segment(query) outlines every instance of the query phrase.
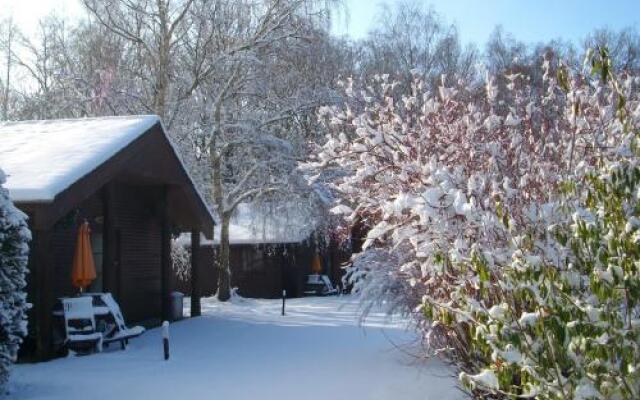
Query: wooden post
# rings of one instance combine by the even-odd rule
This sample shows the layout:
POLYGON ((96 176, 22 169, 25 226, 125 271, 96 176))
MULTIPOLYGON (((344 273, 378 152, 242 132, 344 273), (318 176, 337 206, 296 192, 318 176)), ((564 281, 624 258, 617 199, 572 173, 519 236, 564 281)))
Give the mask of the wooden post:
POLYGON ((119 287, 120 283, 118 280, 118 262, 116 253, 117 249, 117 238, 116 233, 114 188, 112 182, 104 186, 102 195, 103 207, 103 291, 111 293, 117 301, 121 301, 119 294, 119 287))
POLYGON ((53 354, 53 347, 52 339, 53 335, 52 314, 55 301, 54 287, 55 277, 55 260, 52 247, 52 233, 50 229, 33 231, 33 242, 32 247, 34 259, 36 289, 34 298, 36 302, 34 311, 36 320, 36 355, 39 360, 46 360, 52 358, 53 354))
POLYGON ((115 279, 115 292, 116 300, 121 304, 125 303, 125 299, 123 293, 122 285, 123 280, 122 275, 122 230, 116 227, 114 238, 115 238, 114 245, 114 257, 115 279))
POLYGON ((285 308, 286 294, 286 290, 283 290, 282 293, 282 310, 281 315, 284 316, 285 314, 285 308))
POLYGON ((171 235, 167 199, 167 191, 166 188, 163 192, 160 206, 161 224, 161 297, 161 306, 162 320, 169 320, 171 313, 170 295, 171 289, 171 275, 172 271, 171 250, 171 235))
POLYGON ((165 320, 162 324, 162 333, 163 343, 164 361, 169 360, 170 355, 169 342, 169 322, 165 320))
POLYGON ((201 315, 201 305, 200 298, 201 294, 200 271, 200 266, 198 263, 198 257, 200 250, 200 232, 194 229, 191 233, 191 317, 196 317, 201 315))
POLYGON ((287 285, 285 272, 286 264, 286 258, 285 254, 286 250, 286 245, 282 244, 284 245, 282 245, 278 247, 278 252, 280 269, 280 273, 281 289, 283 293, 286 289, 287 285))

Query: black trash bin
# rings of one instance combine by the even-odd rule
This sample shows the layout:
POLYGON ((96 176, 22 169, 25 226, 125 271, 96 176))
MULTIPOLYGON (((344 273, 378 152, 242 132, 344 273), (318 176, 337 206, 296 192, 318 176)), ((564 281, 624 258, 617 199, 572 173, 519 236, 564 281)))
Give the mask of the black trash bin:
POLYGON ((170 309, 170 317, 172 321, 179 320, 183 318, 183 310, 184 294, 178 291, 170 292, 170 302, 171 306, 170 309))

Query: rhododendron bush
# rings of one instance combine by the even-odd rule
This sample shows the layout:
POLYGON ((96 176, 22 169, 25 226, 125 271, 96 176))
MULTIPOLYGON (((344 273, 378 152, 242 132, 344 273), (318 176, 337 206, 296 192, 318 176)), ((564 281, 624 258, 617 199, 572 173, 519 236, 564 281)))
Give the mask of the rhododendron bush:
POLYGON ((461 371, 461 380, 477 394, 512 395, 546 398, 639 397, 640 381, 636 367, 640 359, 637 306, 640 297, 638 274, 640 233, 638 172, 634 136, 640 116, 637 92, 639 78, 612 73, 605 49, 589 56, 589 71, 571 71, 551 56, 545 57, 543 85, 533 86, 526 76, 516 73, 487 78, 482 86, 447 79, 432 93, 418 77, 406 88, 386 76, 377 76, 369 82, 344 81, 345 104, 321 109, 320 114, 329 132, 325 143, 307 169, 338 169, 331 182, 342 201, 333 211, 344 215, 345 223, 366 223, 370 228, 361 253, 355 256, 347 274, 365 301, 382 303, 413 315, 429 352, 449 358, 461 371))

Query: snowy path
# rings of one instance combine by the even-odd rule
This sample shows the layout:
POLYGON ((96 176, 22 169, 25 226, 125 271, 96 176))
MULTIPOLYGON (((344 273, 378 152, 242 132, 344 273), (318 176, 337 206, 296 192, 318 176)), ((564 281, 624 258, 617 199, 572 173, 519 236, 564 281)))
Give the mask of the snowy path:
POLYGON ((148 399, 152 400, 197 399, 253 400, 260 399, 291 400, 295 399, 434 400, 456 399, 464 397, 455 387, 455 381, 438 362, 419 363, 404 352, 411 349, 413 336, 404 330, 401 323, 388 323, 382 315, 373 315, 363 328, 357 325, 356 307, 349 297, 337 298, 307 298, 288 301, 286 317, 280 316, 280 301, 239 299, 223 305, 214 300, 203 300, 203 317, 179 322, 171 326, 172 359, 168 362, 162 361, 160 332, 156 328, 133 341, 127 351, 115 351, 84 357, 71 357, 46 363, 16 366, 12 378, 10 399, 78 400, 83 399, 148 399))

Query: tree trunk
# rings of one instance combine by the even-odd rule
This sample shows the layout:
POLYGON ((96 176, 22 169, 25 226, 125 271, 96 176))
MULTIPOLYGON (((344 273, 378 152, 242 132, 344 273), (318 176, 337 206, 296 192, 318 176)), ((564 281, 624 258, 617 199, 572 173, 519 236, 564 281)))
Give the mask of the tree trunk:
POLYGON ((2 118, 4 121, 8 120, 8 111, 10 91, 10 84, 11 74, 12 58, 11 49, 13 37, 13 31, 14 27, 12 19, 8 22, 8 33, 6 53, 6 71, 4 96, 3 100, 2 109, 2 118))
POLYGON ((199 258, 200 248, 200 230, 193 230, 191 233, 191 313, 191 317, 201 316, 201 291, 199 258))
POLYGON ((169 48, 171 40, 169 33, 169 25, 167 8, 167 4, 163 1, 157 1, 158 11, 158 15, 160 22, 160 28, 159 37, 160 41, 158 50, 156 70, 154 104, 154 111, 163 121, 165 120, 166 100, 169 82, 168 76, 169 66, 169 48))
POLYGON ((230 213, 224 213, 222 217, 221 226, 220 248, 218 260, 219 275, 218 282, 218 301, 226 301, 230 299, 230 269, 229 262, 230 254, 229 235, 230 213))

